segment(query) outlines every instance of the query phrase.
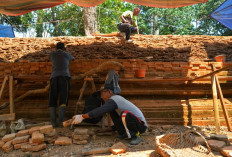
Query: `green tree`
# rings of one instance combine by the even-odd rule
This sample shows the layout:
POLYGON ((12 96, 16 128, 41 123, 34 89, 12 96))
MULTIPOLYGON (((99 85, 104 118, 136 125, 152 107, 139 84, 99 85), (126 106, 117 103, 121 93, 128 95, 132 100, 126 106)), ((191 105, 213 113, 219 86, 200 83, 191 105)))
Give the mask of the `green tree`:
POLYGON ((208 1, 205 6, 205 4, 201 4, 192 6, 196 12, 196 19, 200 19, 199 24, 199 26, 196 32, 198 32, 195 34, 199 34, 216 35, 232 35, 232 31, 227 28, 215 20, 209 17, 209 16, 216 8, 222 4, 225 0, 208 0, 208 1))
POLYGON ((30 26, 29 26, 32 21, 33 16, 32 13, 29 13, 24 15, 18 16, 9 16, 1 14, 0 15, 0 24, 6 25, 10 25, 14 27, 15 31, 25 33, 23 32, 27 32, 27 31, 30 26))
MULTIPOLYGON (((225 27, 215 20, 209 17, 210 13, 217 8, 217 7, 226 0, 208 0, 208 2, 179 8, 154 8, 143 6, 137 6, 141 8, 141 13, 137 16, 139 29, 141 34, 150 34, 154 33, 154 30, 158 30, 160 35, 174 34, 183 35, 193 35, 197 34, 212 35, 232 35, 232 31, 225 27)), ((46 31, 51 36, 81 36, 85 35, 84 24, 83 8, 70 3, 67 3, 51 8, 35 11, 21 16, 13 17, 7 16, 13 25, 16 25, 18 29, 16 31, 26 32, 29 29, 35 30, 37 37, 42 37, 46 31)), ((118 31, 117 24, 121 22, 120 15, 127 10, 132 10, 137 5, 119 0, 108 0, 96 7, 97 15, 97 22, 98 30, 102 33, 109 33, 118 31)), ((0 21, 3 24, 10 24, 1 14, 0 21)))

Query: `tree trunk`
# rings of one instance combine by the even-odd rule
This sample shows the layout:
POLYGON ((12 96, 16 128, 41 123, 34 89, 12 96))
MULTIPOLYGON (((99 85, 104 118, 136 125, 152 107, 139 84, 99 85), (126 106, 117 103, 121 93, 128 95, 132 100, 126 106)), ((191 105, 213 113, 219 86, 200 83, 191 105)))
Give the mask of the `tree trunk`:
POLYGON ((154 35, 159 35, 158 22, 158 17, 156 15, 152 15, 151 18, 151 34, 154 35))
POLYGON ((96 7, 88 7, 90 8, 85 7, 84 10, 84 24, 85 34, 86 36, 90 36, 96 32, 97 30, 97 14, 96 7))

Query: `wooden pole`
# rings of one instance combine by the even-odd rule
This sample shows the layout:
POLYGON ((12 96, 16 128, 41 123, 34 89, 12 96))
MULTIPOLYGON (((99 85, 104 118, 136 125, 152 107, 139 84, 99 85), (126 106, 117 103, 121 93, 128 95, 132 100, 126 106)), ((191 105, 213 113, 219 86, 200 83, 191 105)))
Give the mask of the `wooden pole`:
POLYGON ((5 76, 3 82, 2 87, 1 85, 0 96, 0 100, 2 98, 3 92, 5 88, 7 80, 8 80, 8 76, 5 76))
POLYGON ((10 114, 14 113, 14 103, 13 88, 13 76, 9 76, 9 92, 10 106, 10 114))
POLYGON ((87 80, 84 80, 84 82, 82 88, 80 90, 80 94, 78 100, 76 104, 76 106, 74 114, 75 116, 77 114, 77 110, 80 104, 80 102, 83 96, 83 94, 87 84, 87 80))
MULTIPOLYGON (((216 83, 219 96, 221 104, 223 111, 227 126, 228 130, 228 131, 232 131, 232 128, 230 122, 231 122, 228 114, 224 100, 223 94, 221 88, 220 83, 218 79, 217 75, 215 75, 216 83)), ((215 68, 213 64, 211 64, 212 70, 215 71, 215 68)))
POLYGON ((215 119, 216 133, 219 133, 220 132, 220 128, 219 113, 217 101, 217 97, 216 82, 215 76, 214 74, 211 78, 212 82, 211 81, 212 85, 212 90, 213 98, 214 112, 215 119))

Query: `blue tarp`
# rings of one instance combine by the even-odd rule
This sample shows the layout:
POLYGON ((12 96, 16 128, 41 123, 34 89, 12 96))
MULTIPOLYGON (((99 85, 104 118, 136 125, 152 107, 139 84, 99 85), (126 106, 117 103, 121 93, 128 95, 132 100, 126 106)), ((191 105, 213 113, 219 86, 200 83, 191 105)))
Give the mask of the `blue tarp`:
POLYGON ((5 26, 0 24, 0 37, 7 37, 14 38, 15 36, 13 29, 13 27, 11 26, 5 26))
POLYGON ((228 0, 226 1, 219 6, 216 10, 211 13, 211 17, 213 18, 228 28, 232 30, 232 0, 228 0))

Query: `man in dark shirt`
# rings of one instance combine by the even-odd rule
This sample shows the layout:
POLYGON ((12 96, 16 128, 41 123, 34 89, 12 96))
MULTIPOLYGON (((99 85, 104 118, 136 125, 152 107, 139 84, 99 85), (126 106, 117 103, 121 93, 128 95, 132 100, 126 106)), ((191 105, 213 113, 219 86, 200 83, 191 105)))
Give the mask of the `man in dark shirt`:
POLYGON ((81 123, 83 119, 90 118, 94 118, 102 115, 109 112, 111 117, 114 124, 112 127, 113 130, 117 130, 121 138, 127 138, 131 139, 131 140, 130 144, 135 145, 139 144, 140 143, 142 139, 141 140, 140 134, 145 132, 147 127, 147 123, 143 114, 140 109, 133 104, 129 101, 119 95, 115 95, 110 87, 105 87, 105 89, 101 90, 101 97, 105 102, 105 104, 101 107, 99 107, 85 114, 81 115, 77 115, 72 118, 75 118, 72 123, 77 124, 81 123), (116 110, 120 110, 121 114, 119 115, 116 110))
POLYGON ((58 49, 54 52, 50 53, 50 58, 52 62, 52 73, 50 79, 50 87, 49 100, 49 104, 51 120, 53 127, 57 127, 56 120, 56 109, 58 97, 59 97, 59 126, 62 126, 62 124, 64 120, 65 115, 66 107, 68 104, 68 100, 70 85, 70 78, 71 78, 69 70, 69 62, 75 58, 70 54, 66 52, 65 51, 65 47, 64 43, 60 42, 56 44, 56 49, 58 49))

